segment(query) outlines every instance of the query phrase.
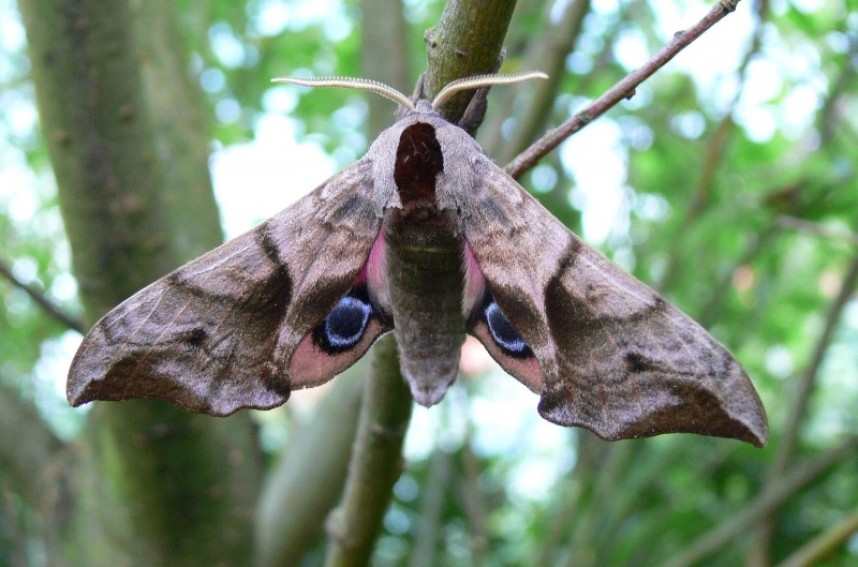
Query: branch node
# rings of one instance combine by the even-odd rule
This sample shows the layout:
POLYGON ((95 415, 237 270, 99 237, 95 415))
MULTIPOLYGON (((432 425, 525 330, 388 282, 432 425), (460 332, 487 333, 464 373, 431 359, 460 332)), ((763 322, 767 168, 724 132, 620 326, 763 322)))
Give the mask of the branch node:
POLYGON ((739 0, 720 0, 719 2, 723 9, 725 13, 730 13, 736 10, 739 0))

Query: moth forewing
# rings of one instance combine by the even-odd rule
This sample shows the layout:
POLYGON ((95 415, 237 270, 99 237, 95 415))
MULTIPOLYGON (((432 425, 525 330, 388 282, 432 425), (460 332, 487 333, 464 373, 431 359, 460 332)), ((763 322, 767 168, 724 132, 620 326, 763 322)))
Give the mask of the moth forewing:
MULTIPOLYGON (((232 240, 174 271, 127 299, 97 322, 84 338, 68 372, 67 397, 74 406, 91 401, 142 398, 165 400, 189 411, 225 416, 243 407, 270 408, 286 402, 292 389, 305 386, 302 376, 289 376, 286 365, 299 343, 350 288, 358 277, 381 226, 370 201, 372 185, 367 183, 367 163, 357 162, 255 229, 232 240)), ((326 354, 316 359, 315 366, 331 366, 326 354)))

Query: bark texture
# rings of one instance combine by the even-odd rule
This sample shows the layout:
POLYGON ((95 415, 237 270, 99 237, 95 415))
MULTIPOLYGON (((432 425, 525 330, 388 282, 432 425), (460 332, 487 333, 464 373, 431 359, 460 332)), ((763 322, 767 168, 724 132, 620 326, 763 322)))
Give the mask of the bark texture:
MULTIPOLYGON (((173 27, 173 4, 163 1, 142 3, 57 0, 22 0, 19 4, 26 28, 42 126, 57 180, 61 208, 73 254, 73 266, 90 324, 126 296, 219 241, 218 219, 208 180, 206 133, 199 115, 187 110, 199 96, 189 76, 180 36, 173 27), (188 222, 188 211, 193 211, 194 222, 188 222)), ((74 510, 78 544, 69 553, 77 565, 243 565, 250 560, 253 511, 260 469, 253 431, 246 413, 223 421, 190 415, 160 403, 98 404, 90 416, 76 479, 78 499, 74 510)))

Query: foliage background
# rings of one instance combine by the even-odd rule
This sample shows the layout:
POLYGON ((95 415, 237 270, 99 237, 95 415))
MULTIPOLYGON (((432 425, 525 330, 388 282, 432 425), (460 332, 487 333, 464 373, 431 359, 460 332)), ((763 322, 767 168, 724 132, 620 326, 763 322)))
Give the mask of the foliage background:
MULTIPOLYGON (((858 152, 858 14, 847 1, 747 2, 620 104, 541 163, 522 180, 560 219, 709 328, 746 365, 770 415, 771 441, 763 451, 725 440, 680 435, 610 444, 539 421, 531 394, 469 353, 467 375, 439 408, 416 411, 406 442, 406 462, 377 540, 373 565, 595 565, 854 564, 858 557, 858 460, 856 454, 858 391, 858 196, 854 166, 858 152)), ((222 420, 184 416, 155 404, 122 403, 105 410, 68 409, 60 389, 79 335, 70 325, 99 316, 96 299, 80 304, 49 151, 57 133, 40 131, 33 76, 43 71, 28 54, 23 20, 32 3, 0 1, 0 262, 7 271, 0 288, 0 565, 197 564, 319 565, 325 553, 324 519, 340 497, 359 408, 363 367, 276 410, 222 420), (44 297, 74 320, 61 322, 31 296, 44 297)), ((190 99, 171 98, 174 78, 144 77, 139 93, 155 125, 165 109, 189 118, 190 141, 167 152, 175 171, 201 170, 210 149, 214 172, 223 153, 254 140, 273 115, 287 115, 298 139, 328 152, 335 169, 353 161, 392 118, 391 106, 338 90, 300 91, 271 86, 270 77, 299 72, 380 78, 407 92, 426 64, 423 32, 439 23, 442 2, 211 1, 117 5, 136 31, 134 51, 155 72, 165 52, 178 56, 190 99), (372 55, 368 38, 380 39, 387 49, 372 55)), ((526 2, 517 7, 507 35, 505 70, 545 68, 557 79, 546 88, 495 89, 479 140, 503 164, 541 133, 599 95, 709 8, 701 2, 526 2)), ((172 265, 218 242, 217 216, 200 204, 185 206, 173 225, 172 265)), ((248 170, 243 183, 309 191, 314 182, 287 153, 275 169, 248 170)), ((121 297, 150 280, 131 260, 111 285, 121 297)), ((172 181, 177 197, 193 183, 172 181)), ((38 95, 61 102, 63 89, 38 95)))

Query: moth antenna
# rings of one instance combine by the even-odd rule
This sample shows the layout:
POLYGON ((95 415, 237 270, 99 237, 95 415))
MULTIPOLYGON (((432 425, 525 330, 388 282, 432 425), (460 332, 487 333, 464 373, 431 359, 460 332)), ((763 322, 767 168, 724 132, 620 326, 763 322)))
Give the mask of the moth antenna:
POLYGON ((508 74, 488 74, 480 75, 454 80, 443 88, 432 101, 432 106, 438 108, 451 97, 458 92, 465 90, 470 90, 492 85, 501 85, 512 84, 532 79, 547 79, 548 75, 540 70, 531 72, 508 74))
POLYGON ((280 77, 272 79, 272 82, 296 84, 302 86, 324 88, 348 88, 372 92, 388 99, 410 110, 414 110, 414 104, 407 96, 395 89, 380 82, 368 79, 344 77, 315 77, 311 78, 295 77, 280 77))

